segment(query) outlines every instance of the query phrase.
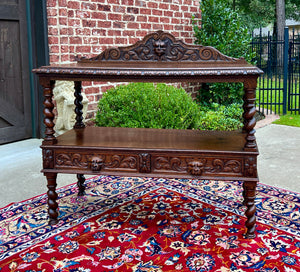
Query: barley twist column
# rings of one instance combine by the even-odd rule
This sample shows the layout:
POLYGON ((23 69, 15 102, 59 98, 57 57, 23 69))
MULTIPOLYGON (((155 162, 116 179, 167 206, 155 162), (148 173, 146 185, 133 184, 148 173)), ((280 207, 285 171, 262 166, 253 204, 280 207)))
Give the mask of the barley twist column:
POLYGON ((243 107, 244 111, 243 115, 244 121, 244 125, 243 130, 246 134, 244 149, 246 151, 253 152, 253 155, 249 155, 249 157, 245 158, 244 167, 244 176, 253 180, 244 181, 243 186, 244 190, 243 193, 244 201, 243 203, 246 207, 245 216, 246 214, 247 219, 245 224, 247 229, 246 238, 255 238, 256 220, 256 208, 255 204, 256 192, 256 186, 258 181, 257 172, 256 158, 257 154, 257 148, 255 136, 255 130, 254 128, 256 123, 255 116, 256 109, 255 106, 256 92, 257 80, 257 76, 252 78, 248 79, 244 82, 244 103, 243 107))
MULTIPOLYGON (((83 107, 82 103, 83 97, 81 93, 82 89, 82 82, 80 81, 75 81, 74 84, 74 88, 75 92, 74 93, 75 98, 74 105, 75 103, 76 122, 74 125, 74 129, 78 129, 85 128, 85 126, 83 122, 83 113, 82 111, 83 107)), ((83 196, 85 193, 85 188, 84 181, 85 183, 85 178, 83 174, 77 174, 77 185, 79 190, 78 192, 78 196, 83 196)))
POLYGON ((45 135, 44 139, 43 144, 55 144, 57 141, 55 135, 54 137, 55 130, 53 129, 54 125, 54 121, 53 121, 55 116, 53 112, 54 106, 52 99, 53 95, 53 90, 55 83, 55 81, 42 78, 41 78, 40 82, 43 88, 44 100, 43 104, 44 106, 44 111, 43 109, 44 117, 44 123, 46 127, 45 130, 45 135))
POLYGON ((244 204, 246 207, 245 216, 246 214, 247 219, 245 224, 247 229, 246 238, 255 238, 256 222, 256 208, 255 204, 256 192, 256 186, 257 182, 253 181, 244 181, 243 185, 244 191, 244 204))
POLYGON ((81 93, 82 87, 82 82, 80 81, 76 81, 75 80, 74 85, 75 93, 74 91, 75 98, 74 105, 75 103, 76 122, 74 126, 74 129, 84 128, 85 126, 83 122, 83 111, 82 113, 83 105, 82 103, 83 97, 81 93))
POLYGON ((246 132, 246 142, 244 148, 245 151, 253 151, 257 150, 257 148, 255 136, 255 130, 254 128, 256 124, 255 114, 256 110, 255 106, 256 94, 257 78, 253 78, 255 79, 249 79, 245 82, 244 83, 244 99, 243 97, 244 103, 243 107, 244 109, 243 117, 244 119, 244 124, 243 131, 246 132))
POLYGON ((82 174, 77 174, 77 180, 78 178, 77 185, 79 190, 78 195, 79 196, 83 196, 85 194, 85 190, 86 186, 84 185, 85 179, 84 175, 82 174))
POLYGON ((58 209, 57 211, 58 205, 56 201, 58 197, 56 190, 57 183, 56 182, 57 173, 45 173, 45 175, 47 179, 47 185, 48 189, 47 193, 48 197, 48 205, 49 223, 50 225, 54 225, 58 223, 58 209))

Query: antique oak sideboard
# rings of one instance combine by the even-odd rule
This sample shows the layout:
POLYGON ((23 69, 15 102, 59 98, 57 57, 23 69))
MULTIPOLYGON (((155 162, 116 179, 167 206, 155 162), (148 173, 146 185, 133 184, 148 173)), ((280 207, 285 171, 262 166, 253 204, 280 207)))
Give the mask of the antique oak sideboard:
POLYGON ((108 174, 133 176, 168 177, 231 180, 241 180, 243 184, 243 193, 246 218, 246 238, 254 238, 256 221, 255 193, 258 180, 257 169, 257 161, 258 151, 255 138, 255 93, 258 76, 263 72, 257 68, 249 64, 243 59, 232 58, 224 55, 212 47, 188 45, 161 30, 147 35, 140 41, 131 46, 107 49, 97 56, 92 58, 81 58, 77 63, 57 66, 47 66, 32 70, 38 75, 43 88, 44 98, 44 111, 45 137, 41 146, 43 153, 43 172, 47 179, 49 224, 54 224, 58 223, 58 209, 56 187, 56 181, 57 173, 76 173, 78 180, 79 195, 84 194, 84 174, 108 174), (242 82, 244 87, 244 125, 242 131, 226 131, 171 130, 124 128, 96 127, 85 127, 82 114, 82 81, 137 82, 198 82, 202 83, 221 82, 242 82), (55 80, 63 80, 74 81, 76 122, 73 129, 56 138, 54 128, 54 105, 52 99, 55 80))

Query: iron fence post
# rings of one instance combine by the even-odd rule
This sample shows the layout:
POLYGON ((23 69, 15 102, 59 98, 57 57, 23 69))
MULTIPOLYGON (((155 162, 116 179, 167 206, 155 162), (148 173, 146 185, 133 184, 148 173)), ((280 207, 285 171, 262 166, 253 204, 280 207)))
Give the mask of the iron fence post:
POLYGON ((284 32, 284 49, 283 68, 283 114, 285 115, 287 112, 287 96, 288 78, 288 59, 289 41, 289 31, 288 27, 285 27, 284 32))

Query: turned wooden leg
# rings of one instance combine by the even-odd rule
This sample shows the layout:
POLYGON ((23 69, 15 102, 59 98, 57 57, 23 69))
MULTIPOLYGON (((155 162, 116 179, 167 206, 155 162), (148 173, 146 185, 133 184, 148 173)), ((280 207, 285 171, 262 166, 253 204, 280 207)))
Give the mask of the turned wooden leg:
POLYGON ((74 125, 74 129, 78 129, 86 127, 85 126, 83 122, 83 110, 82 112, 83 107, 82 103, 83 97, 81 93, 82 89, 82 82, 80 81, 75 81, 74 83, 74 87, 75 93, 74 91, 75 99, 74 104, 75 104, 76 122, 74 125))
POLYGON ((47 181, 48 193, 47 191, 48 199, 48 205, 49 223, 50 225, 54 225, 58 223, 58 209, 57 211, 58 205, 56 201, 58 196, 56 192, 56 188, 57 184, 56 181, 57 173, 45 173, 46 179, 47 177, 47 181))
POLYGON ((54 106, 52 99, 53 97, 53 89, 55 85, 55 81, 51 80, 47 78, 40 78, 40 82, 43 87, 44 100, 43 105, 44 103, 44 108, 43 112, 44 114, 45 134, 43 144, 53 144, 57 143, 57 140, 54 134, 55 134, 54 125, 54 118, 55 116, 53 112, 54 106))
POLYGON ((255 181, 245 181, 243 184, 244 191, 243 194, 244 198, 244 202, 243 202, 246 207, 246 211, 245 214, 247 218, 247 220, 245 224, 247 229, 247 232, 245 236, 247 238, 255 238, 256 222, 256 208, 255 204, 256 190, 256 186, 257 182, 255 181))
POLYGON ((77 174, 77 180, 78 178, 77 185, 79 190, 78 195, 79 196, 83 196, 85 194, 85 190, 86 186, 84 185, 85 179, 84 175, 82 174, 77 174))
POLYGON ((244 148, 245 151, 257 151, 257 148, 255 136, 255 130, 254 128, 256 124, 255 114, 256 110, 255 106, 256 94, 257 79, 255 77, 244 82, 244 96, 243 98, 244 102, 243 107, 244 111, 243 116, 244 120, 244 124, 243 131, 246 132, 246 140, 244 148))

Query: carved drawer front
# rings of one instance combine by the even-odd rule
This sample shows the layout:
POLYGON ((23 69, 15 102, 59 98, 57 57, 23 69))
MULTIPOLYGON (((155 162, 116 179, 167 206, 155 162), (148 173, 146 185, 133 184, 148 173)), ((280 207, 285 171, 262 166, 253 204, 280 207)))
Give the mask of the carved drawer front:
POLYGON ((71 170, 69 169, 78 170, 85 170, 95 172, 107 171, 111 170, 116 171, 130 171, 137 172, 138 167, 139 163, 139 158, 137 155, 125 154, 114 154, 98 153, 90 154, 92 153, 76 152, 56 152, 55 157, 55 169, 71 170))
POLYGON ((160 174, 184 175, 199 176, 224 176, 257 178, 256 163, 256 156, 242 157, 235 156, 229 157, 215 157, 207 155, 199 156, 169 156, 152 153, 145 153, 123 154, 98 152, 92 153, 86 151, 70 152, 72 151, 44 150, 44 168, 53 168, 57 170, 83 170, 96 173, 107 172, 123 172, 160 174))
POLYGON ((228 159, 208 157, 202 157, 180 156, 154 156, 153 159, 153 173, 169 173, 171 172, 181 174, 188 174, 198 176, 213 176, 217 175, 222 176, 243 176, 243 158, 236 158, 228 159))

